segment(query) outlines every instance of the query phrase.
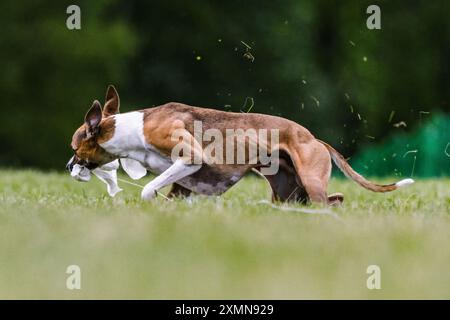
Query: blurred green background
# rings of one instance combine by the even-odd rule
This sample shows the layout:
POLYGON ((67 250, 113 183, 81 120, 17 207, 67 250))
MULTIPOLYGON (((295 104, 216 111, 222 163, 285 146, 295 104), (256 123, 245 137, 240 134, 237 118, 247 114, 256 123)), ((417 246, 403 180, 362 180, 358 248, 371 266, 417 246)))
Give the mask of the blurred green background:
POLYGON ((283 116, 304 125, 317 137, 330 143, 346 156, 361 173, 370 175, 437 176, 450 175, 450 89, 450 4, 448 0, 434 1, 198 1, 51 1, 47 0, 19 1, 6 0, 0 3, 1 36, 0 53, 2 68, 0 75, 0 167, 31 167, 62 170, 71 153, 69 142, 74 129, 81 124, 84 115, 94 99, 103 100, 107 84, 116 84, 122 101, 122 111, 154 106, 172 101, 238 112, 246 110, 283 116), (366 26, 366 9, 371 3, 381 6, 381 30, 369 30, 366 26), (68 30, 66 26, 66 9, 72 3, 81 7, 81 30, 68 30))

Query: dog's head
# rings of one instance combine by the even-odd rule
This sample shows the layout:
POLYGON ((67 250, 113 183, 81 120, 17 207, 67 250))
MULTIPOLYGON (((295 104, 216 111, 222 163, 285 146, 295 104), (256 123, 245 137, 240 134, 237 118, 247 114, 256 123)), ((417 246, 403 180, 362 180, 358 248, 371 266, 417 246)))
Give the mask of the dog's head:
POLYGON ((99 101, 95 100, 85 116, 84 122, 75 132, 72 138, 71 145, 74 155, 67 164, 66 167, 74 178, 80 181, 88 181, 90 178, 90 171, 109 162, 113 161, 116 157, 110 154, 103 149, 100 144, 107 141, 113 137, 115 121, 112 116, 119 112, 120 100, 116 90, 111 84, 107 90, 105 102, 103 109, 99 101))

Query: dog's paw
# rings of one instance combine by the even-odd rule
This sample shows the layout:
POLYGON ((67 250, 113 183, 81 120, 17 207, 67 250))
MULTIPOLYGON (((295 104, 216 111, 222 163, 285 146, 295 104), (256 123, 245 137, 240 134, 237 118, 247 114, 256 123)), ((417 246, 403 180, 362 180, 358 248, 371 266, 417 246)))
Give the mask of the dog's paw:
POLYGON ((344 197, 342 193, 335 193, 328 196, 328 204, 332 206, 338 206, 342 205, 343 201, 344 201, 344 197))
POLYGON ((146 186, 141 193, 141 199, 145 201, 149 201, 151 200, 157 196, 157 190, 152 188, 147 188, 146 186))

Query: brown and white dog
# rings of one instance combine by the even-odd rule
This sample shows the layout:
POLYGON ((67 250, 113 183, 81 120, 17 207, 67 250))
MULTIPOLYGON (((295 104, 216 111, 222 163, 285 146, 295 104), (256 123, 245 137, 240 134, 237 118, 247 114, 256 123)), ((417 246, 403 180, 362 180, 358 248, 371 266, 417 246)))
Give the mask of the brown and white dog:
MULTIPOLYGON (((279 130, 277 143, 265 142, 264 148, 269 152, 277 154, 278 170, 272 174, 264 174, 272 189, 272 199, 276 201, 318 202, 329 204, 337 204, 343 201, 343 194, 327 195, 327 188, 332 168, 331 159, 345 175, 366 189, 376 192, 387 192, 412 183, 413 179, 405 179, 394 184, 381 185, 370 182, 353 170, 341 154, 328 144, 315 138, 307 129, 292 121, 279 117, 253 113, 235 113, 191 106, 179 103, 168 103, 157 107, 119 114, 120 99, 114 86, 108 86, 105 103, 102 110, 101 104, 96 100, 85 116, 84 124, 73 134, 71 146, 75 154, 66 166, 72 171, 75 165, 85 172, 79 180, 88 180, 90 171, 118 159, 123 159, 122 164, 127 172, 134 178, 141 178, 148 170, 159 175, 145 186, 141 195, 144 200, 151 200, 160 188, 173 184, 168 196, 187 196, 192 192, 210 195, 218 195, 226 191, 251 170, 261 171, 264 166, 261 162, 240 164, 232 163, 196 163, 192 158, 202 153, 210 142, 206 141, 197 141, 194 137, 194 121, 201 121, 204 128, 210 128, 223 133, 229 129, 279 130), (181 142, 184 152, 174 158, 173 151, 181 142), (176 130, 178 139, 172 138, 176 130)), ((246 150, 250 144, 244 142, 246 150)), ((262 145, 261 140, 255 143, 262 145)))

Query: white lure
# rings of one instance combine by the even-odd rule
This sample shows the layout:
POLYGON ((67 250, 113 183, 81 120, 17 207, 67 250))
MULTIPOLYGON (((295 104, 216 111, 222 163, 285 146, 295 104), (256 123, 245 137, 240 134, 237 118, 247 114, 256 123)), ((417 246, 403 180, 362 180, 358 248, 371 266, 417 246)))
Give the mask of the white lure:
MULTIPOLYGON (((74 165, 70 175, 75 179, 82 182, 86 182, 90 180, 91 176, 91 172, 101 181, 106 184, 108 194, 113 197, 118 193, 123 190, 119 186, 117 180, 117 171, 120 167, 119 160, 115 160, 91 171, 85 167, 77 164, 74 165)), ((136 161, 129 159, 121 159, 122 166, 126 172, 132 179, 136 180, 141 178, 147 174, 146 169, 143 167, 136 161)))

